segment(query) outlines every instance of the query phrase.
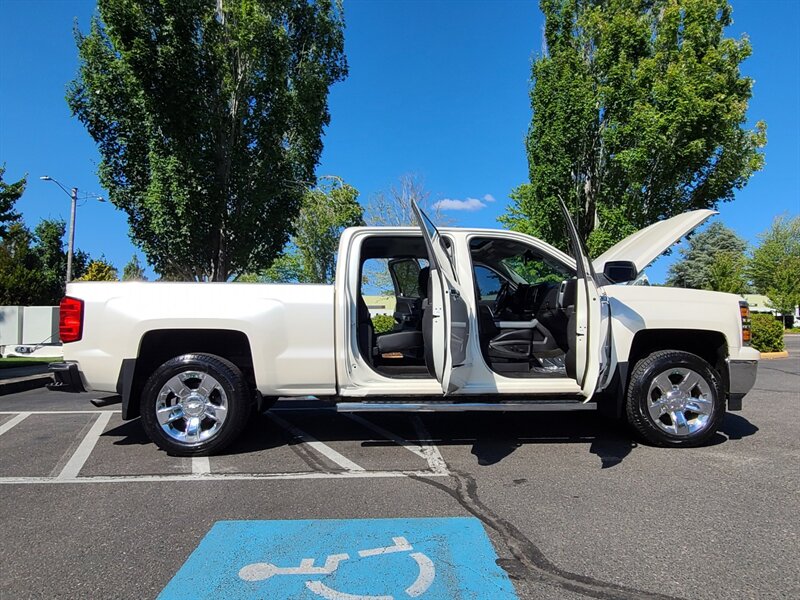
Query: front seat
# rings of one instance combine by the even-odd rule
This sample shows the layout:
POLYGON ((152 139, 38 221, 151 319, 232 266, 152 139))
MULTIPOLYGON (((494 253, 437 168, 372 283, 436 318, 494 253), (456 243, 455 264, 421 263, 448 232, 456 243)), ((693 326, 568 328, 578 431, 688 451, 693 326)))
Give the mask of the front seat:
MULTIPOLYGON (((422 319, 418 319, 418 327, 416 330, 393 332, 382 334, 377 337, 377 348, 379 354, 396 353, 412 353, 416 354, 424 348, 424 342, 421 329, 422 325, 422 319)), ((419 302, 420 307, 427 297, 429 274, 430 270, 427 266, 419 271, 418 280, 418 287, 420 295, 419 302)))

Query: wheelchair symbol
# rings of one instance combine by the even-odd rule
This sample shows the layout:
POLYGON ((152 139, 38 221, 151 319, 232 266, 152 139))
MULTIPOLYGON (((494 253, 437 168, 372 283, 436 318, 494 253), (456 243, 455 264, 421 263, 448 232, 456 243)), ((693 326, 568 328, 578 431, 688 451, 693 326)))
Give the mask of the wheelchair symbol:
MULTIPOLYGON (((278 567, 271 563, 261 562, 249 564, 240 569, 238 575, 243 580, 252 582, 265 580, 277 575, 329 575, 336 572, 341 562, 351 559, 348 554, 336 554, 327 556, 323 566, 315 566, 315 558, 303 558, 298 567, 278 567)), ((357 553, 361 558, 401 552, 410 552, 409 557, 417 563, 419 573, 415 581, 405 589, 405 593, 412 598, 418 597, 427 591, 432 584, 435 577, 435 567, 430 558, 421 552, 412 552, 413 548, 404 537, 393 537, 393 546, 362 550, 357 553)), ((306 588, 326 600, 394 600, 393 596, 372 596, 352 594, 338 591, 324 584, 321 580, 314 578, 305 581, 306 588)))

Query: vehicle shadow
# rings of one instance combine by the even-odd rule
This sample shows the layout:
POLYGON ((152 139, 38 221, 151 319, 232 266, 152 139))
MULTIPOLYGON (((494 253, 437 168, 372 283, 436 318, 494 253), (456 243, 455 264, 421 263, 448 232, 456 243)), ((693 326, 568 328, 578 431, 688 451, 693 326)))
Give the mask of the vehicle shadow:
MULTIPOLYGON (((471 446, 470 451, 479 466, 488 467, 498 464, 522 447, 537 444, 585 444, 590 452, 598 457, 601 469, 612 468, 622 463, 640 444, 625 424, 594 413, 574 413, 510 412, 506 413, 394 414, 372 414, 359 417, 413 444, 430 443, 440 447, 457 446, 471 446), (419 427, 413 422, 418 419, 431 439, 421 441, 419 427)), ((388 446, 397 446, 395 442, 343 415, 323 406, 316 410, 293 410, 284 408, 278 415, 297 429, 323 443, 354 442, 365 448, 388 446)), ((285 446, 289 447, 303 443, 302 439, 266 415, 254 414, 243 435, 220 455, 227 456, 261 452, 285 446)), ((738 414, 727 413, 719 431, 707 445, 715 445, 742 439, 758 432, 759 428, 738 414)), ((139 422, 136 418, 107 431, 103 435, 118 437, 117 445, 150 444, 139 422)))
POLYGON ((144 445, 152 443, 142 428, 139 417, 132 420, 123 422, 122 424, 107 430, 101 435, 104 437, 111 437, 120 438, 112 443, 120 446, 137 445, 144 445))
POLYGON ((294 438, 284 429, 278 426, 264 415, 254 413, 243 434, 234 443, 215 455, 220 456, 228 456, 253 453, 265 451, 283 446, 290 446, 301 441, 294 438))
POLYGON ((613 421, 594 414, 525 413, 511 414, 491 414, 488 424, 485 416, 471 415, 470 431, 456 431, 454 435, 437 443, 447 444, 469 442, 464 434, 470 433, 474 436, 471 451, 480 466, 488 466, 498 463, 518 449, 526 445, 552 443, 558 444, 571 443, 588 444, 589 452, 597 456, 603 469, 614 467, 625 459, 638 444, 624 427, 613 421))
POLYGON ((726 414, 719 431, 727 435, 727 440, 739 440, 752 435, 759 431, 758 427, 742 416, 738 414, 730 412, 726 414))

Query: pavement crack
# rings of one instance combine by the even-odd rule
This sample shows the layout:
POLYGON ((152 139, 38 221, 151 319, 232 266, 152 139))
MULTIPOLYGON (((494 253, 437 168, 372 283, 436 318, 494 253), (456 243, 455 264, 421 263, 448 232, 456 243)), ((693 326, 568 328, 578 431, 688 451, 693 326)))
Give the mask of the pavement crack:
POLYGON ((792 376, 796 377, 800 377, 800 373, 785 370, 775 367, 768 367, 759 365, 758 369, 762 371, 772 371, 779 372, 783 374, 792 376))
POLYGON ((412 479, 436 488, 450 495, 466 510, 499 535, 516 561, 499 560, 498 564, 514 578, 519 578, 519 570, 539 581, 590 597, 605 600, 679 600, 677 597, 635 589, 562 570, 550 561, 535 544, 520 531, 515 525, 499 516, 479 499, 476 480, 470 474, 450 469, 450 474, 456 485, 455 490, 441 482, 411 474, 412 479), (515 561, 519 567, 510 564, 515 561))

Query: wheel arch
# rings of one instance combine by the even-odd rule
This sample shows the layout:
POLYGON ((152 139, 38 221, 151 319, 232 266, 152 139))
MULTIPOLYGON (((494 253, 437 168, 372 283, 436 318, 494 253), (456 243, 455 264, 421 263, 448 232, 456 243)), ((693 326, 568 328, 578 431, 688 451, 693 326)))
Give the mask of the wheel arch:
POLYGON ((728 372, 725 361, 729 354, 727 340, 724 334, 720 331, 674 328, 662 328, 658 329, 643 329, 636 332, 632 340, 626 361, 619 361, 610 385, 605 389, 606 401, 598 404, 612 409, 615 417, 621 417, 624 411, 625 394, 630 381, 630 375, 638 361, 659 350, 675 350, 687 352, 700 357, 710 364, 720 376, 723 389, 727 394, 728 388, 728 372))
POLYGON ((117 383, 117 390, 122 399, 122 418, 127 420, 139 416, 139 399, 146 382, 156 368, 171 358, 189 353, 204 353, 219 356, 228 360, 239 368, 248 384, 254 388, 256 383, 250 341, 243 331, 220 329, 159 329, 146 332, 141 338, 136 358, 123 360, 117 383))

